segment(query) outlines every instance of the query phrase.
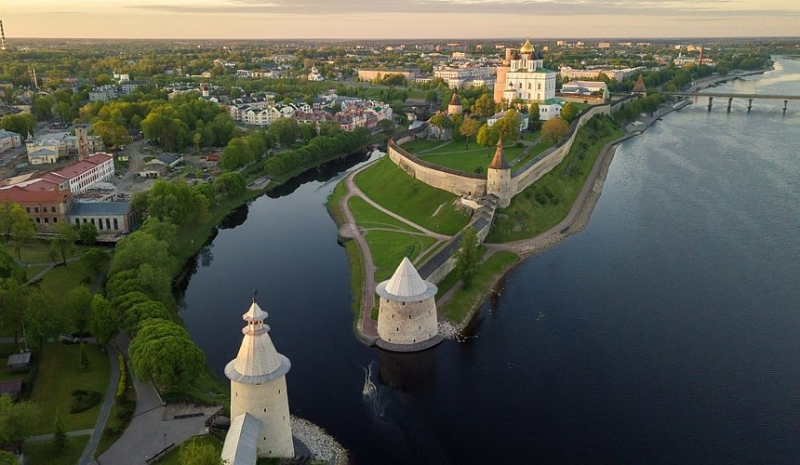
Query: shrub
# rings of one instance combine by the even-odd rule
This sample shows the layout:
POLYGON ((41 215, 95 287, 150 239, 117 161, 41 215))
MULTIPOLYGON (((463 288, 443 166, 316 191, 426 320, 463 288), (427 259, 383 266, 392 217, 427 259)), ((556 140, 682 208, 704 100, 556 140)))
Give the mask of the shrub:
POLYGON ((70 406, 70 413, 80 413, 93 407, 99 403, 102 399, 102 394, 96 391, 75 390, 71 393, 74 398, 70 406))

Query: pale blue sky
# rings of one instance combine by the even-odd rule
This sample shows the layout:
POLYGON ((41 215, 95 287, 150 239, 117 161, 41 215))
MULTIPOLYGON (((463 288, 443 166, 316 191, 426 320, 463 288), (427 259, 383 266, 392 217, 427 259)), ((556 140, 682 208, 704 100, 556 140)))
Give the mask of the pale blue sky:
POLYGON ((0 13, 8 37, 229 38, 455 38, 528 37, 536 38, 607 37, 787 36, 800 34, 800 0, 193 0, 1 0, 0 13))

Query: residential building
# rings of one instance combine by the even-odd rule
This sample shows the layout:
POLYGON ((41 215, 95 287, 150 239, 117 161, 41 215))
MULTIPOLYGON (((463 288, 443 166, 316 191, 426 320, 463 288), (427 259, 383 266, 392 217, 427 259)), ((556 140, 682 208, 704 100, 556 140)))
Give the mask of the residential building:
POLYGON ((600 81, 571 81, 562 85, 561 93, 564 94, 589 95, 596 92, 603 93, 607 88, 606 82, 600 81))
POLYGON ((592 69, 574 69, 568 66, 560 68, 559 72, 562 78, 573 80, 578 79, 596 79, 600 74, 604 75, 609 79, 621 81, 626 77, 630 76, 641 70, 645 69, 645 67, 639 67, 620 69, 590 68, 592 69))
POLYGON ((97 136, 85 136, 85 138, 72 135, 67 132, 59 132, 55 133, 45 134, 26 141, 26 149, 29 162, 33 165, 47 164, 57 162, 58 158, 67 156, 71 153, 77 153, 81 142, 85 143, 84 149, 85 153, 93 153, 103 151, 105 148, 101 139, 97 136))
POLYGON ((117 87, 113 85, 105 85, 92 89, 89 93, 89 102, 100 101, 106 101, 113 100, 119 97, 119 91, 117 87))
POLYGON ((130 95, 135 89, 141 85, 146 84, 146 82, 140 81, 128 81, 122 83, 120 87, 121 87, 121 93, 124 95, 130 95))

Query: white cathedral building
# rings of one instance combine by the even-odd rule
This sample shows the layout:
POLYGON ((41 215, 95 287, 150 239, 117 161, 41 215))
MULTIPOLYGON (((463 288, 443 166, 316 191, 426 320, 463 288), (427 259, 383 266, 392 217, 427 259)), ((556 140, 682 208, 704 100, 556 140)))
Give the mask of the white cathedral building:
POLYGON ((505 89, 503 93, 503 99, 510 102, 518 98, 529 103, 539 103, 540 120, 547 120, 559 116, 564 101, 555 98, 556 88, 556 77, 557 73, 543 67, 543 53, 535 51, 530 41, 526 40, 525 44, 520 48, 518 53, 513 53, 509 58, 507 67, 505 71, 505 89))

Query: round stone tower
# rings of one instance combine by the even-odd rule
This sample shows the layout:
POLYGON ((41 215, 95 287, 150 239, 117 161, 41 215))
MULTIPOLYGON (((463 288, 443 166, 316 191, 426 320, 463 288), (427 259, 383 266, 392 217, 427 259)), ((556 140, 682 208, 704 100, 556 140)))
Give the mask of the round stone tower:
POLYGON ((231 381, 231 419, 233 425, 239 416, 248 414, 260 422, 256 444, 258 457, 294 457, 294 453, 285 376, 289 372, 291 365, 289 359, 277 352, 268 333, 270 329, 263 321, 269 315, 259 307, 254 298, 248 312, 242 316, 248 325, 242 330, 244 338, 236 359, 229 362, 225 368, 225 374, 231 381))
POLYGON ((510 167, 506 161, 504 155, 502 137, 500 137, 497 144, 494 157, 487 169, 487 180, 486 193, 498 197, 498 206, 502 208, 508 207, 513 196, 511 188, 511 171, 510 167))
POLYGON ((404 258, 392 277, 388 280, 378 284, 376 291, 380 298, 377 330, 379 338, 375 343, 381 348, 392 351, 403 352, 412 352, 426 349, 435 345, 442 341, 442 337, 438 334, 437 312, 434 298, 438 290, 436 286, 429 282, 423 280, 408 258, 404 258))
POLYGON ((453 94, 448 106, 448 114, 452 116, 456 114, 461 115, 463 112, 463 108, 462 103, 458 94, 458 90, 457 88, 453 90, 453 94))

